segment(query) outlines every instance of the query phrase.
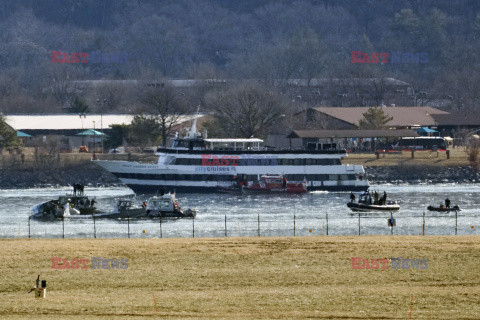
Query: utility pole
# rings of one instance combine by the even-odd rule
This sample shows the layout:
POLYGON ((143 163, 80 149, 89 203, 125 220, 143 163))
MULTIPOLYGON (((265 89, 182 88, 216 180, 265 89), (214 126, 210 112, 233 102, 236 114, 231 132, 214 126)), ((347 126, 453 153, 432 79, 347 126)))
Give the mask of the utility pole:
POLYGON ((101 102, 100 99, 95 100, 97 101, 97 109, 100 113, 101 119, 101 148, 102 154, 104 151, 104 146, 103 135, 104 137, 103 130, 103 108, 107 101, 107 100, 105 97, 101 102))
POLYGON ((95 121, 91 121, 93 122, 93 128, 94 132, 92 133, 94 133, 93 144, 92 155, 93 159, 95 159, 95 155, 96 141, 96 136, 95 125, 95 121))

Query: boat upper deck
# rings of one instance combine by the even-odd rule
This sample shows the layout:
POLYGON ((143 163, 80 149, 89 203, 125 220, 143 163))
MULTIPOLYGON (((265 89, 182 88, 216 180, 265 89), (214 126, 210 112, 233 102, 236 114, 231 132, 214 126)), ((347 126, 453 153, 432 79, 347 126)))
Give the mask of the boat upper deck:
POLYGON ((257 155, 266 154, 289 154, 294 155, 296 154, 301 155, 308 154, 319 155, 323 154, 328 155, 346 155, 346 150, 316 150, 294 149, 284 149, 280 150, 276 149, 246 150, 235 150, 226 148, 224 149, 200 149, 202 150, 194 149, 191 150, 187 149, 180 149, 159 147, 157 149, 157 153, 182 154, 190 154, 194 155, 211 154, 221 155, 230 154, 234 155, 249 154, 253 154, 257 155))

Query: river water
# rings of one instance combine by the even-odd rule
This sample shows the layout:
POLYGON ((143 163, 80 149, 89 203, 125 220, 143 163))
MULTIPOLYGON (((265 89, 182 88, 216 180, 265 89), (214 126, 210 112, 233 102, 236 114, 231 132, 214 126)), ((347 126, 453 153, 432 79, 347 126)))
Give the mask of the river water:
MULTIPOLYGON (((196 219, 122 221, 110 220, 94 220, 89 217, 50 222, 28 221, 32 206, 70 192, 70 188, 51 188, 0 190, 0 238, 17 238, 30 236, 34 238, 117 238, 196 237, 252 236, 327 235, 366 235, 418 235, 422 233, 422 225, 425 218, 424 234, 429 235, 452 235, 456 232, 460 235, 478 235, 480 226, 480 211, 479 184, 446 184, 426 185, 377 185, 370 188, 382 194, 386 191, 390 200, 397 200, 401 207, 400 211, 392 213, 397 222, 393 229, 388 226, 389 212, 373 213, 353 213, 345 206, 349 199, 349 193, 341 192, 314 192, 303 195, 249 195, 213 194, 177 194, 179 202, 183 209, 192 208, 198 209, 196 219), (462 209, 456 218, 455 212, 447 213, 429 212, 425 209, 429 204, 437 206, 447 197, 462 209)), ((90 197, 96 198, 98 208, 103 211, 112 211, 116 198, 135 195, 129 188, 118 187, 106 188, 87 188, 84 192, 90 197)), ((139 203, 148 198, 148 195, 138 195, 135 200, 139 203)))

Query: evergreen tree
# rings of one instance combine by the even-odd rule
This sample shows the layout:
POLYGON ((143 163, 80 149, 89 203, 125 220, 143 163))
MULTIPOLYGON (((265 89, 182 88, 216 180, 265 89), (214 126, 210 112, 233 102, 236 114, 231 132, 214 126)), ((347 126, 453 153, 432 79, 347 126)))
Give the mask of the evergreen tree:
POLYGON ((367 112, 363 113, 363 118, 360 120, 358 125, 359 129, 381 129, 385 128, 387 123, 391 121, 394 118, 386 115, 382 108, 376 107, 372 107, 367 110, 367 112))
POLYGON ((7 124, 4 116, 0 115, 0 148, 5 148, 16 147, 21 145, 21 143, 16 134, 16 131, 7 124))
POLYGON ((69 112, 72 113, 88 113, 89 109, 89 107, 86 101, 83 99, 77 96, 75 96, 75 97, 71 103, 70 104, 69 112))
POLYGON ((122 145, 125 138, 127 140, 128 135, 129 131, 129 127, 125 124, 121 124, 119 125, 110 125, 111 131, 107 137, 104 141, 106 149, 107 148, 116 148, 122 145))

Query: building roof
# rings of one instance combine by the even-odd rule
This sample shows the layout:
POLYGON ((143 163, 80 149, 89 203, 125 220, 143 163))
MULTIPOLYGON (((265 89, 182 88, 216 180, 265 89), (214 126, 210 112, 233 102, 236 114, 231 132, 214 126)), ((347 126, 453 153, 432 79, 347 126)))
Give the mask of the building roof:
POLYGON ((17 131, 17 137, 27 138, 28 137, 32 137, 32 136, 26 133, 21 131, 17 131))
POLYGON ((440 114, 436 114, 432 115, 432 117, 436 123, 436 125, 445 126, 480 126, 480 113, 474 113, 468 112, 470 113, 462 113, 440 114))
POLYGON ((91 129, 87 129, 89 130, 86 130, 77 134, 78 135, 86 136, 90 136, 105 135, 105 134, 96 130, 91 129))
MULTIPOLYGON (((113 86, 134 86, 138 85, 155 86, 159 86, 166 85, 174 87, 195 87, 207 85, 217 85, 237 82, 237 79, 219 79, 214 78, 210 79, 169 79, 147 80, 78 80, 73 82, 76 84, 84 87, 88 87, 113 86)), ((410 86, 409 83, 393 78, 325 78, 301 79, 289 79, 285 80, 281 79, 275 79, 273 80, 275 84, 287 84, 292 86, 309 87, 323 87, 327 85, 340 85, 347 86, 368 85, 383 84, 389 86, 410 86)), ((260 79, 244 79, 241 81, 254 82, 263 81, 260 79)))
POLYGON ((264 141, 263 140, 256 138, 214 138, 210 139, 204 139, 204 141, 212 143, 261 143, 264 141))
MULTIPOLYGON (((82 130, 93 128, 95 120, 95 129, 107 129, 110 125, 131 124, 131 123, 135 115, 125 114, 106 114, 102 115, 98 114, 88 114, 81 117, 77 114, 31 114, 29 115, 6 115, 5 118, 7 123, 15 130, 82 130)), ((185 115, 179 123, 191 120, 197 117, 201 117, 198 115, 185 115)))
POLYGON ((415 132, 428 133, 438 133, 438 131, 436 130, 425 127, 421 127, 421 128, 414 129, 415 132))
MULTIPOLYGON (((289 79, 285 82, 290 85, 315 87, 316 86, 323 86, 331 84, 336 85, 344 85, 348 86, 359 85, 371 85, 378 84, 382 83, 389 86, 410 86, 410 84, 406 82, 397 79, 391 78, 314 78, 312 79, 289 79)), ((275 81, 280 82, 280 79, 275 81)))
POLYGON ((383 130, 295 130, 290 133, 286 138, 362 138, 385 137, 415 137, 419 136, 415 131, 411 130, 397 130, 385 129, 383 130))
MULTIPOLYGON (((429 126, 436 125, 436 121, 431 116, 435 114, 448 114, 447 112, 431 107, 381 107, 387 116, 394 118, 386 125, 394 127, 405 126, 429 126)), ((351 124, 358 125, 359 121, 363 118, 363 115, 370 107, 316 107, 312 109, 351 124)))

